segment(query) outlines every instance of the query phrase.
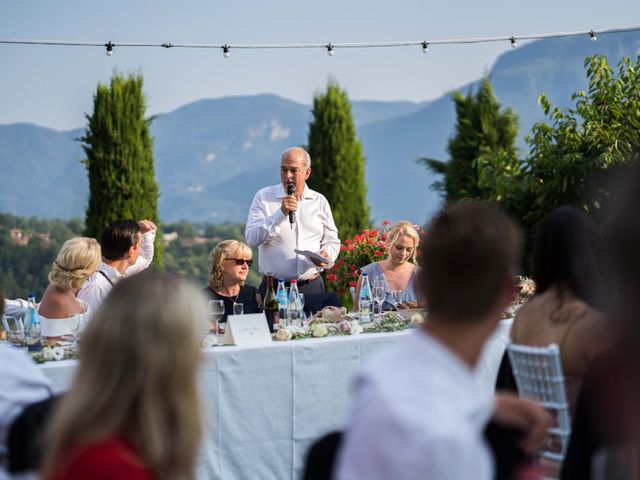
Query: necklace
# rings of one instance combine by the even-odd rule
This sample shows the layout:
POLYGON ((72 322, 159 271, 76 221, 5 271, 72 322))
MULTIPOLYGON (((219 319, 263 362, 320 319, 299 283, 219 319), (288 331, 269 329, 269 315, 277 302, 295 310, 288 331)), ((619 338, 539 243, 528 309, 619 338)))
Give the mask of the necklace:
POLYGON ((216 291, 217 294, 224 297, 228 298, 234 303, 236 303, 239 296, 241 292, 241 288, 239 288, 238 292, 235 296, 231 295, 227 295, 220 292, 221 291, 216 291))

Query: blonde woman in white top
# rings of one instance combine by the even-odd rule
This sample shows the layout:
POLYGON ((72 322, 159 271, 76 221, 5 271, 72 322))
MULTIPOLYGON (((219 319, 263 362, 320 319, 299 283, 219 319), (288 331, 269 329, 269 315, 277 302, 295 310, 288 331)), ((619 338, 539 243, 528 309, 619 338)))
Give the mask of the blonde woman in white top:
POLYGON ((101 260, 101 249, 99 244, 95 239, 84 237, 78 237, 71 239, 64 243, 57 257, 54 261, 52 270, 48 275, 49 282, 39 306, 38 311, 40 317, 42 334, 49 339, 59 340, 68 335, 74 335, 82 329, 87 321, 89 314, 86 304, 75 297, 85 282, 97 269, 101 260))

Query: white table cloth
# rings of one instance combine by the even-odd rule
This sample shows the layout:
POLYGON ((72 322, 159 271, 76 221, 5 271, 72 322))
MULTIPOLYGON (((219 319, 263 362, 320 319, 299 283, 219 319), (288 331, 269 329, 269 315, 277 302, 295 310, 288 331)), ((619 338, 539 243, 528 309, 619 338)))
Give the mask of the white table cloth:
MULTIPOLYGON (((394 344, 409 332, 368 334, 274 343, 266 346, 240 347, 215 347, 203 350, 203 361, 198 375, 207 418, 206 431, 199 457, 196 474, 198 479, 299 479, 303 471, 306 452, 310 444, 322 434, 344 428, 350 404, 350 388, 353 377, 367 359, 385 347, 394 344)), ((485 388, 492 389, 505 342, 501 337, 509 330, 502 324, 487 345, 478 369, 479 380, 485 388)), ((64 391, 70 386, 77 361, 68 360, 44 364, 40 367, 51 380, 56 391, 64 391)))

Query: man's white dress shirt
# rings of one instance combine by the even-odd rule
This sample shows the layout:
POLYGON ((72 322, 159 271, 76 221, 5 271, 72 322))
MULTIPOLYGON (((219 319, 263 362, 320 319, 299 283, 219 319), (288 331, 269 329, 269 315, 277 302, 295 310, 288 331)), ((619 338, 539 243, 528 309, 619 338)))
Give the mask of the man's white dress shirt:
POLYGON ((43 400, 53 394, 50 382, 42 372, 34 363, 29 356, 22 351, 8 345, 0 344, 0 479, 9 478, 6 470, 8 460, 7 437, 10 426, 23 409, 30 404, 43 400))
POLYGON ((118 270, 103 262, 99 265, 98 269, 85 283, 77 295, 77 298, 86 302, 91 312, 95 313, 114 284, 122 278, 141 272, 149 266, 153 260, 154 252, 154 240, 157 232, 153 230, 142 235, 140 254, 134 264, 127 268, 123 275, 118 270))
POLYGON ((4 313, 7 317, 11 317, 24 318, 28 305, 28 301, 23 299, 5 299, 5 306, 4 313))
POLYGON ((356 381, 354 409, 339 453, 335 478, 339 480, 488 480, 493 478, 494 471, 492 455, 482 435, 493 409, 493 396, 487 393, 477 384, 471 369, 443 345, 422 331, 418 330, 367 365, 356 381))
POLYGON ((307 250, 318 253, 324 250, 329 254, 329 264, 335 262, 340 250, 340 242, 329 204, 323 195, 310 189, 306 184, 300 199, 295 217, 296 221, 292 230, 287 214, 283 214, 281 207, 283 198, 287 196, 283 186, 279 184, 260 189, 256 194, 251 205, 245 230, 245 237, 248 245, 259 248, 259 271, 265 275, 270 273, 277 278, 305 280, 312 278, 324 269, 316 266, 304 256, 296 253, 295 250, 307 250))

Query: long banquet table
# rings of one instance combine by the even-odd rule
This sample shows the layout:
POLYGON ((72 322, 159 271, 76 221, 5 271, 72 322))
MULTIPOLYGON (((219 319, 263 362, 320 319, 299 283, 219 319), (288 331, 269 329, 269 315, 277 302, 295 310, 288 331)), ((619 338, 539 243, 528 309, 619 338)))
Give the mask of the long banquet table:
MULTIPOLYGON (((382 349, 395 343, 411 332, 364 334, 356 336, 341 336, 276 343, 264 346, 240 347, 234 346, 203 349, 203 361, 198 375, 207 418, 206 431, 199 457, 196 474, 198 479, 298 479, 302 474, 306 452, 310 444, 322 434, 345 427, 350 403, 350 388, 354 375, 368 358, 382 349)), ((503 321, 487 344, 477 370, 478 379, 485 388, 492 389, 510 326, 510 321, 503 321)), ((65 391, 70 385, 77 362, 73 360, 46 363, 40 367, 51 380, 56 391, 65 391)))

